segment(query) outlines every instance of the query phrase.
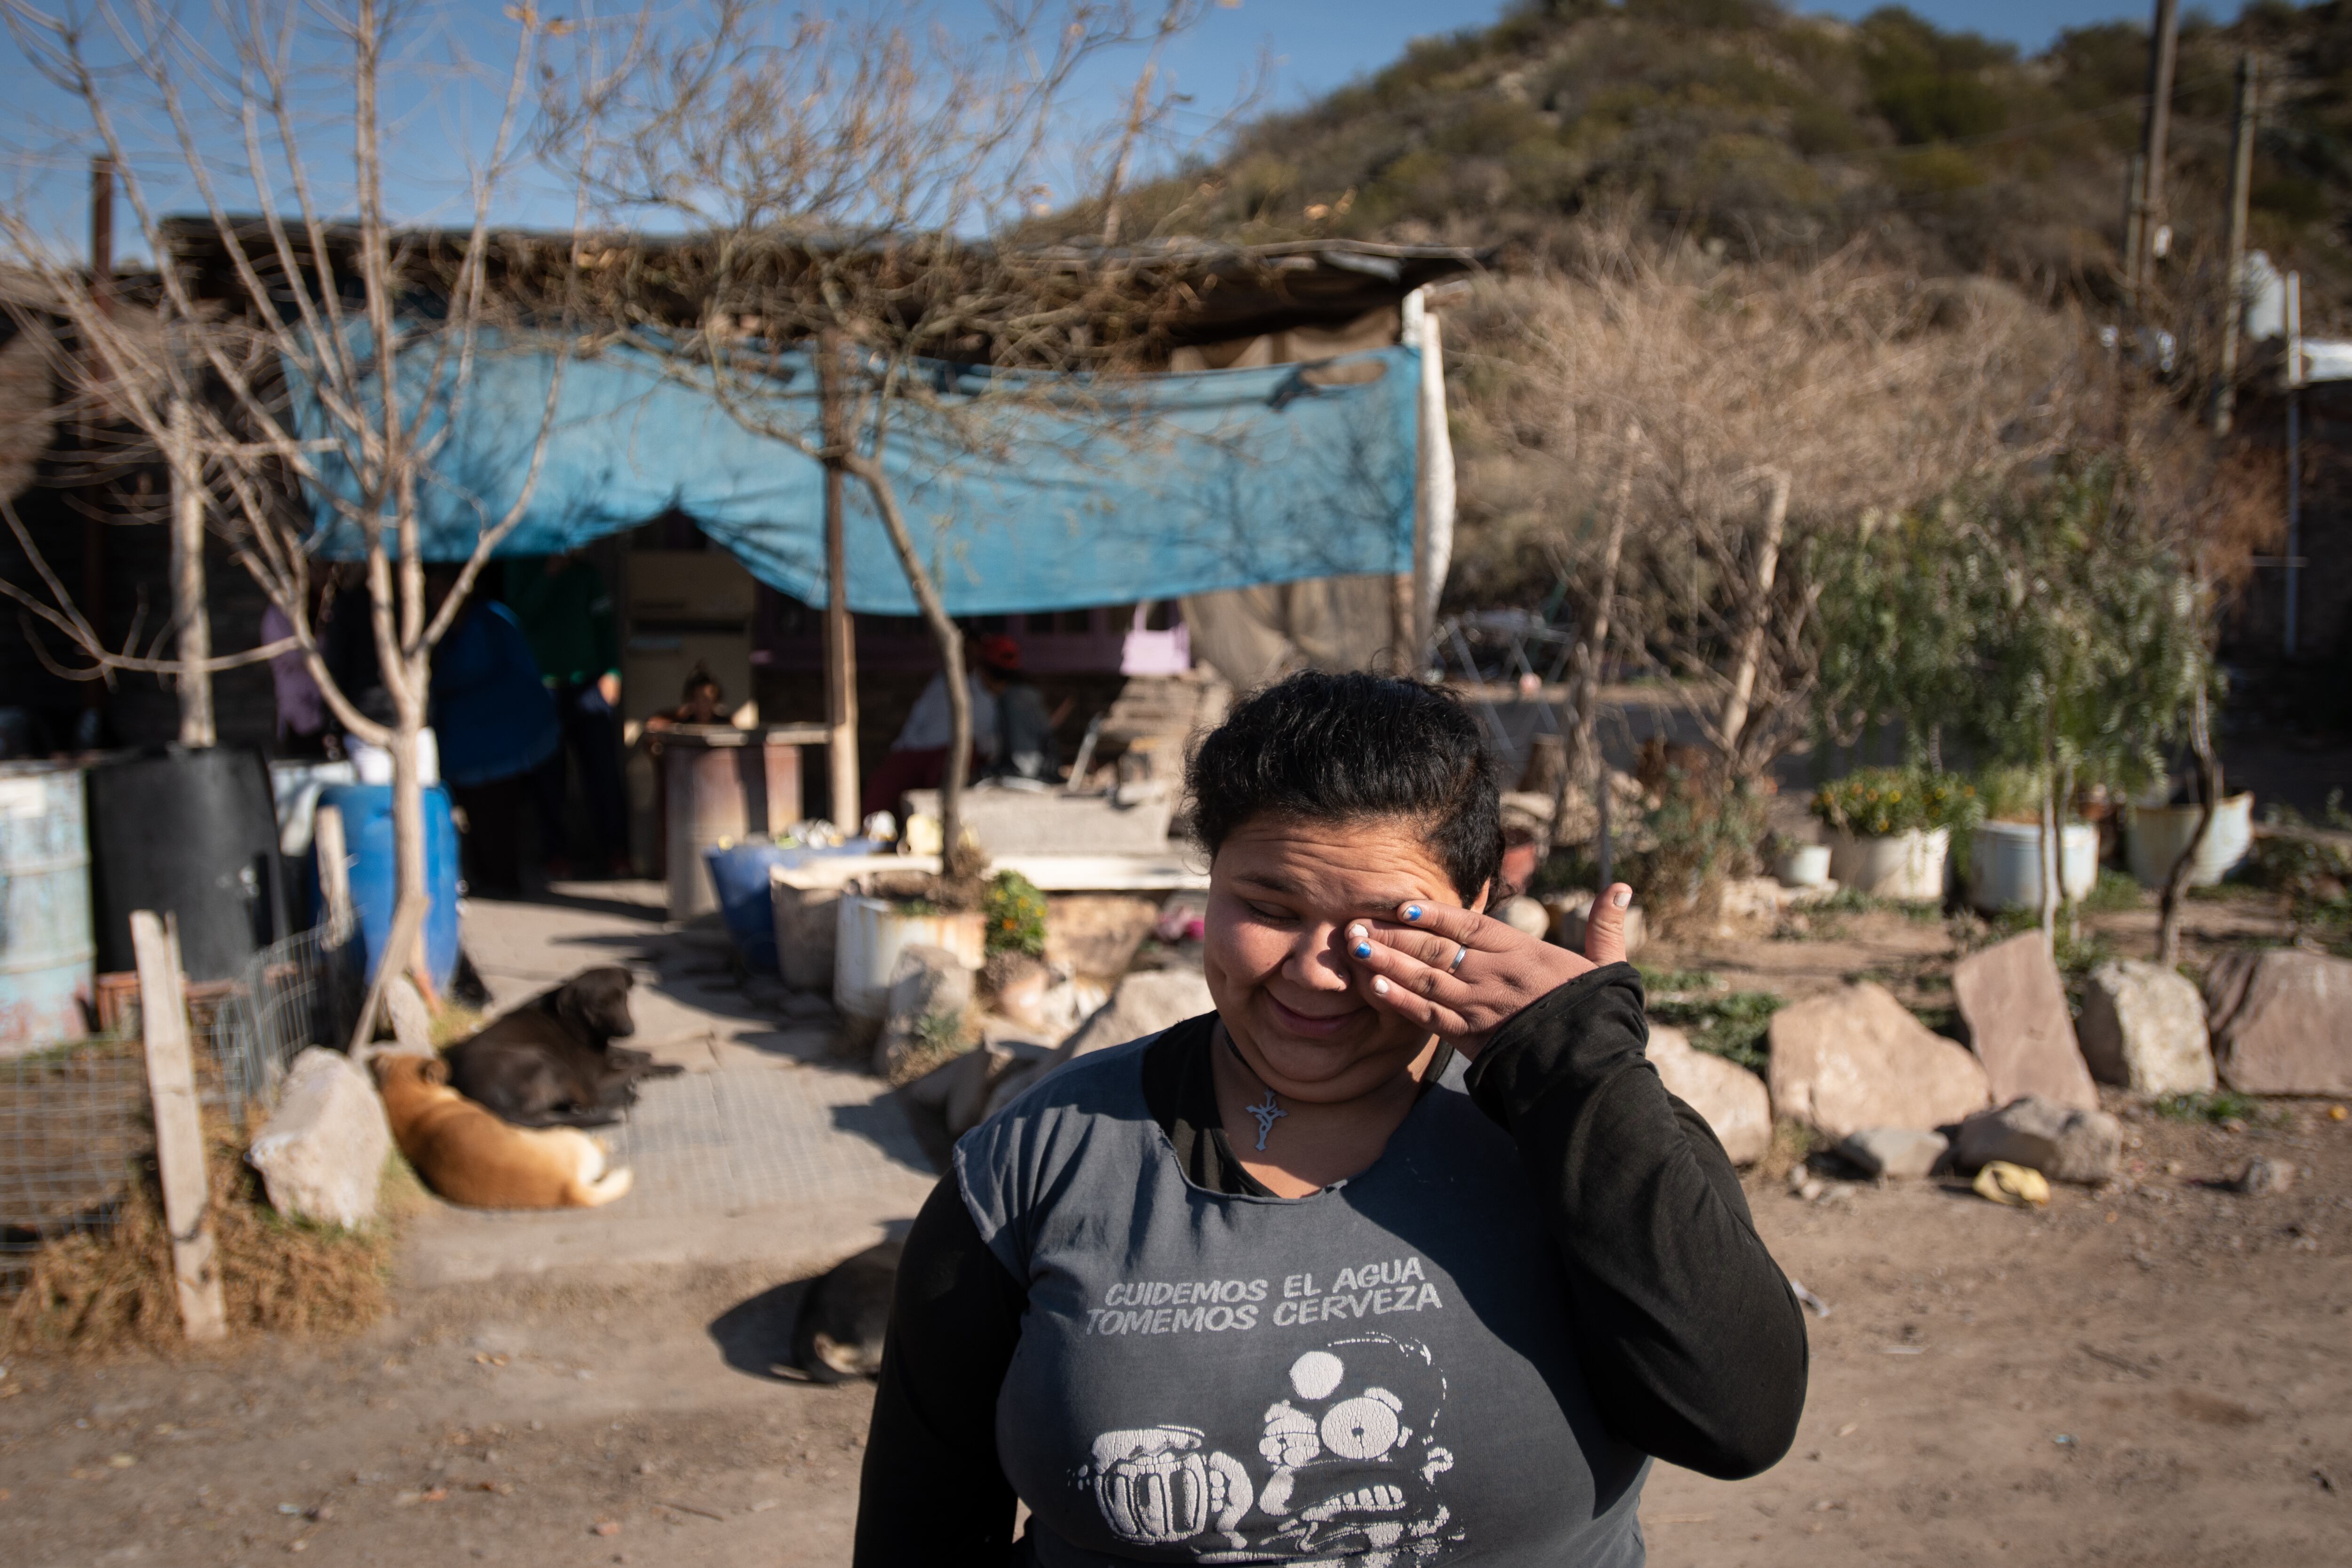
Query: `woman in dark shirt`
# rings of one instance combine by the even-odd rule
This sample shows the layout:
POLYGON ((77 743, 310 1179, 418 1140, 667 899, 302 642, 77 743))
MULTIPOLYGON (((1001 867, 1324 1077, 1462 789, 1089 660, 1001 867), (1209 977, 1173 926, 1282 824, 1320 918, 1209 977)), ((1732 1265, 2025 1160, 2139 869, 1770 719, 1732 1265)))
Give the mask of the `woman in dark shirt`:
POLYGON ((1367 676, 1301 675, 1245 700, 1195 753, 1190 777, 1193 828, 1213 866, 1203 964, 1216 1013, 1062 1067, 965 1139, 908 1239, 865 1467, 856 1552, 858 1564, 1316 1561, 1391 1568, 1470 1557, 1497 1564, 1639 1564, 1643 1551, 1634 1510, 1651 1455, 1725 1479, 1757 1473, 1785 1453, 1802 1407, 1807 1355, 1801 1311, 1752 1226, 1734 1171, 1701 1118, 1668 1094, 1645 1060, 1641 985, 1622 958, 1623 887, 1601 899, 1582 958, 1485 918, 1502 854, 1494 765, 1473 720, 1442 692, 1367 676), (1023 1538, 1013 1539, 1015 1497, 1032 1510, 1023 1538))

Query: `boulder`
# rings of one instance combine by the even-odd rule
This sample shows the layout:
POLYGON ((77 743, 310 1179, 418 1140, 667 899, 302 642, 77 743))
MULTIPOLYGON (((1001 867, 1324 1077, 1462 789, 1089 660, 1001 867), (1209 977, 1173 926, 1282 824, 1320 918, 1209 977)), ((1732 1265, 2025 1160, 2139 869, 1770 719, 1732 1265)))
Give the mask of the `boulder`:
POLYGON ((1864 1129, 1850 1135, 1838 1145, 1838 1153, 1870 1176, 1916 1179, 1929 1175, 1950 1145, 1942 1133, 1912 1128, 1881 1128, 1864 1129))
POLYGON ((1681 1029, 1652 1022, 1649 1026, 1648 1057, 1669 1092, 1696 1109, 1706 1121, 1735 1164, 1748 1165, 1763 1157, 1772 1140, 1770 1097, 1761 1078, 1734 1062, 1693 1047, 1681 1029))
POLYGON ((2195 984, 2170 968, 2139 960, 2116 960, 2100 963, 2089 975, 2077 1031, 2082 1052, 2095 1079, 2151 1095, 2199 1093, 2214 1089, 2217 1079, 2209 1044, 2204 1002, 2195 984))
POLYGON ((1984 1066, 1990 1099, 2000 1105, 2027 1094, 2089 1111, 2097 1110, 2096 1090, 2079 1048, 2061 977, 2039 932, 2027 932, 1963 959, 1955 968, 1951 984, 1975 1054, 1984 1066))
POLYGON ((1506 900, 1493 910, 1494 917, 1524 934, 1540 939, 1547 935, 1552 923, 1550 912, 1537 900, 1523 895, 1506 900))
POLYGON ((1159 901, 1147 896, 1109 893, 1049 894, 1048 899, 1045 961, 1064 973, 1108 978, 1125 973, 1144 940, 1151 935, 1162 911, 1159 901))
POLYGON ((2222 1080, 2243 1093, 2352 1095, 2352 962, 2289 949, 2229 954, 2215 963, 2205 984, 2215 1065, 2222 1080))
POLYGON ((393 1142, 381 1100, 367 1075, 341 1052, 312 1047, 298 1054, 281 1088, 278 1105, 252 1142, 247 1158, 260 1173, 270 1205, 282 1215, 349 1227, 360 1226, 375 1216, 381 1174, 393 1142))
POLYGON ((951 950, 929 944, 910 943, 901 950, 892 970, 887 1010, 882 1030, 875 1044, 872 1063, 875 1072, 895 1079, 949 1030, 941 1020, 953 1019, 957 1035, 974 997, 973 973, 951 950))
POLYGON ((1056 1063, 1161 1032, 1174 1024, 1215 1009, 1207 984, 1202 973, 1186 968, 1131 973, 1119 981, 1109 1000, 1062 1044, 1055 1057, 1056 1063))
POLYGON ((1970 1116, 1960 1123, 1954 1146, 1955 1163, 1965 1173, 1998 1161, 2033 1170, 2051 1179, 2095 1185, 2115 1175, 2122 1144, 2122 1128, 2116 1119, 2102 1111, 2065 1106, 2037 1096, 2024 1096, 1997 1109, 1970 1116))
POLYGON ((1930 1031, 1881 985, 1866 982, 1791 1005, 1774 1015, 1769 1028, 1769 1095, 1775 1114, 1805 1122, 1833 1140, 1864 1129, 1891 1127, 1930 1129, 1955 1121, 1989 1103, 1985 1069, 1967 1049, 1930 1031))

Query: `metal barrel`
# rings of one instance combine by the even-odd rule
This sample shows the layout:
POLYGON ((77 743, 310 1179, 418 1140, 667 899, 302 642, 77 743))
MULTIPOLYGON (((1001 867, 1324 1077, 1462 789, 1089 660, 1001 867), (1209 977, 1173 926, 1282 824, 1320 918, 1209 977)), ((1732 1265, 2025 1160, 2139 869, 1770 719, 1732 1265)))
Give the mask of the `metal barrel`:
POLYGON ((801 744, 805 743, 804 727, 740 730, 718 727, 681 726, 662 735, 665 778, 668 914, 673 921, 689 921, 718 910, 718 899, 703 860, 703 850, 756 834, 778 835, 801 817, 801 744))
POLYGON ((8 1056, 87 1035, 82 1001, 92 994, 94 952, 89 889, 89 854, 82 771, 67 763, 0 763, 0 1056, 8 1056))

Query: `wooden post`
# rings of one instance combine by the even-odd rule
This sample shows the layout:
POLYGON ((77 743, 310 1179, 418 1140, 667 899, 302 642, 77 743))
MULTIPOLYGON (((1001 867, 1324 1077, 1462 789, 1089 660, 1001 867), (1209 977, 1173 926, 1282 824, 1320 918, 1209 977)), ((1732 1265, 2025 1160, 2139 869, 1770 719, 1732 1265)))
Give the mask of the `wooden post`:
POLYGON ((210 657, 211 648, 204 556, 205 497, 201 462, 196 454, 194 414, 184 399, 173 402, 171 416, 172 551, 171 557, 174 614, 178 627, 180 743, 190 748, 211 747, 216 741, 210 657))
POLYGON ((353 928, 354 917, 349 881, 350 861, 343 821, 338 806, 320 805, 314 815, 313 843, 326 909, 325 939, 330 945, 339 946, 348 939, 353 928))
POLYGON ((2227 436, 2232 428, 2241 328, 2245 308, 2244 270, 2258 85, 2254 58, 2250 51, 2241 55, 2238 68, 2228 234, 2227 299, 2213 409, 2213 426, 2216 436, 2227 436))
POLYGON ((180 953, 175 921, 141 910, 131 914, 131 925, 139 977, 145 1055, 165 1216, 170 1236, 176 1295, 186 1337, 193 1342, 215 1342, 226 1337, 226 1311, 211 1223, 203 1132, 194 1081, 192 1047, 180 972, 180 953))
MULTIPOLYGON (((858 720, 854 621, 847 603, 843 470, 839 462, 828 459, 824 466, 824 521, 827 583, 824 631, 831 818, 846 833, 855 833, 862 820, 857 732, 858 720)), ((838 450, 845 438, 835 354, 840 347, 835 334, 828 332, 820 337, 818 363, 822 437, 829 454, 838 450)))

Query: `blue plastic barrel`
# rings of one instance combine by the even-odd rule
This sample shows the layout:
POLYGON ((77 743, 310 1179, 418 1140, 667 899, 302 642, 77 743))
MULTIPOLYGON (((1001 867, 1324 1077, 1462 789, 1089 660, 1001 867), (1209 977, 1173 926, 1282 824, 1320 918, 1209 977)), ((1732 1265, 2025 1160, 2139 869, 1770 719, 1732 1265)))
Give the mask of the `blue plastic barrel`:
MULTIPOLYGON (((320 791, 319 806, 333 806, 341 812, 351 865, 349 882, 370 979, 388 939, 397 893, 392 785, 331 784, 320 791)), ((425 789, 426 874, 432 902, 424 931, 426 964, 436 988, 446 991, 456 972, 459 949, 458 887, 459 852, 446 789, 437 784, 425 789)), ((324 904, 313 871, 314 917, 324 904)))
POLYGON ((89 863, 82 773, 75 767, 28 762, 0 765, 0 1057, 86 1035, 81 1001, 92 992, 94 947, 89 896, 89 863))
POLYGON ((775 973, 778 965, 769 870, 772 866, 791 867, 824 855, 870 855, 881 849, 878 841, 860 838, 821 849, 755 840, 704 849, 703 854, 725 926, 751 970, 756 973, 775 973))

